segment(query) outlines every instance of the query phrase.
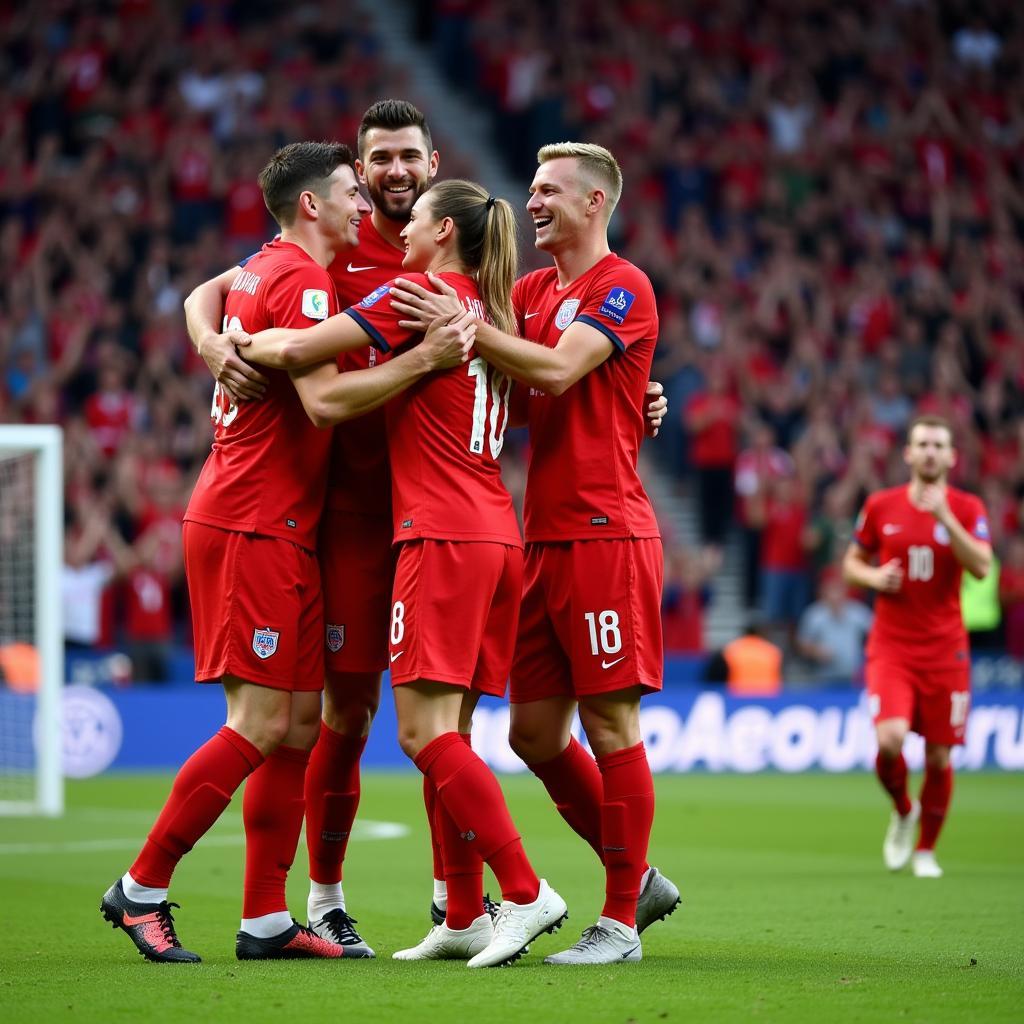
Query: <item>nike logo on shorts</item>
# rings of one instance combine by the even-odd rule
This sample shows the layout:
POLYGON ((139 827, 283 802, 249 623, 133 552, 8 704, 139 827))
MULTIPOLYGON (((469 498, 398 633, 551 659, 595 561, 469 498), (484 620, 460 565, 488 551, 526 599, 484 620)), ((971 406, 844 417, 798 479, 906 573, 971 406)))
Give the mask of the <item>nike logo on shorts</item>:
POLYGON ((354 266, 350 261, 347 267, 347 271, 351 273, 377 269, 375 266, 354 266))
POLYGON ((390 654, 390 662, 393 663, 404 653, 405 650, 390 654))
POLYGON ((623 656, 610 662, 602 660, 601 664, 602 668, 606 670, 621 662, 625 660, 626 656, 623 656))

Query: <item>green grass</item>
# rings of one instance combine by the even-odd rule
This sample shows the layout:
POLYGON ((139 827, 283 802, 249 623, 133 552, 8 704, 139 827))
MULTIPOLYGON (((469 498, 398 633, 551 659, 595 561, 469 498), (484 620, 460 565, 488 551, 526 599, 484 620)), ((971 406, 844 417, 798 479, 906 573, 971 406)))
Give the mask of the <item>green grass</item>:
MULTIPOLYGON (((111 930, 96 910, 103 890, 129 863, 167 789, 163 777, 109 777, 69 785, 69 809, 63 821, 0 819, 0 1015, 5 1023, 56 1020, 257 1022, 283 1018, 344 1024, 367 1021, 636 1022, 685 1021, 1019 1021, 1024 1019, 1024 778, 1011 775, 961 775, 939 856, 947 877, 936 882, 882 870, 879 846, 888 811, 870 776, 661 776, 651 860, 681 885, 685 906, 645 934, 642 963, 605 968, 557 968, 541 965, 543 955, 568 945, 599 912, 603 878, 591 851, 564 826, 533 778, 507 779, 506 792, 535 865, 567 899, 572 919, 560 934, 538 940, 533 953, 510 970, 470 972, 461 963, 404 964, 391 961, 390 951, 418 941, 426 930, 431 874, 417 776, 376 774, 365 778, 362 812, 368 819, 408 823, 405 839, 352 841, 345 872, 349 908, 378 954, 377 961, 238 964, 232 953, 240 906, 242 852, 240 820, 235 806, 178 869, 173 890, 181 936, 205 958, 197 967, 169 967, 143 962, 124 935, 111 930)), ((293 913, 305 913, 304 847, 300 849, 289 892, 293 913)))

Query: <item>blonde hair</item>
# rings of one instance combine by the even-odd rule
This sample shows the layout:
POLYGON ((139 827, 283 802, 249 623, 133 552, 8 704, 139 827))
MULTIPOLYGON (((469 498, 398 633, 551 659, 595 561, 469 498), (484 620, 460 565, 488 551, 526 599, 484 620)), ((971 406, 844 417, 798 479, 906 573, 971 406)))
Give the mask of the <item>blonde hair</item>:
POLYGON ((449 216, 455 224, 459 257, 466 267, 474 271, 481 298, 492 322, 504 333, 517 334, 516 321, 511 300, 511 293, 518 269, 517 221, 511 205, 505 200, 490 196, 486 189, 474 182, 458 179, 450 179, 434 184, 427 194, 432 217, 437 222, 449 216))
POLYGON ((543 146, 537 153, 538 165, 559 158, 573 158, 577 160, 579 169, 592 185, 596 185, 605 191, 607 215, 609 219, 621 196, 623 182, 621 168, 612 153, 604 147, 592 143, 564 142, 543 146))

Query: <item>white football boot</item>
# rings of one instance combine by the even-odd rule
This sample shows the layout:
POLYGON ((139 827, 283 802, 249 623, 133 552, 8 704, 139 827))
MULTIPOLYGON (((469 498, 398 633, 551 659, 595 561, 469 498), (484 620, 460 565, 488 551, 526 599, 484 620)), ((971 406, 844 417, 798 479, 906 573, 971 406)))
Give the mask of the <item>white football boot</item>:
POLYGON ((572 947, 562 952, 544 958, 544 964, 567 965, 602 964, 639 961, 643 957, 638 930, 603 915, 596 924, 585 929, 579 941, 572 947))
POLYGON ((493 928, 490 916, 485 913, 478 917, 465 929, 449 929, 445 923, 433 926, 426 936, 417 946, 394 952, 393 959, 405 961, 469 959, 484 950, 492 940, 493 928))
POLYGON ((673 882, 659 873, 658 869, 651 865, 646 883, 639 896, 636 911, 636 928, 638 933, 642 933, 649 925, 672 914, 681 902, 679 890, 673 882))
POLYGON ((941 878, 944 874, 943 870, 938 864, 933 850, 917 850, 913 853, 911 863, 914 876, 920 878, 941 878))
POLYGON ((909 814, 902 816, 894 809, 886 832, 883 844, 883 859, 886 867, 891 871, 899 871, 907 865, 911 858, 917 838, 917 828, 920 816, 920 803, 914 800, 909 814))
POLYGON ((487 947, 473 957, 466 965, 471 968, 489 967, 513 963, 542 932, 556 932, 568 915, 565 901, 552 889, 545 880, 541 879, 537 898, 532 903, 523 905, 507 901, 502 901, 494 922, 493 936, 487 947))

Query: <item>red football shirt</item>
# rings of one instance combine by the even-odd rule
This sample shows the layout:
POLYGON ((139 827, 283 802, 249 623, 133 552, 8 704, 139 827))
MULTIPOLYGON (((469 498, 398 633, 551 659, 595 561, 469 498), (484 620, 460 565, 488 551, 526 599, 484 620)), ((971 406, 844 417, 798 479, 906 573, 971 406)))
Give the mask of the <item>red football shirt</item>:
MULTIPOLYGON (((325 490, 332 431, 317 429, 311 422, 286 371, 262 369, 269 382, 263 400, 233 405, 217 384, 211 414, 216 427, 212 450, 204 465, 185 514, 185 519, 234 531, 280 537, 314 550, 325 490)), ((277 239, 267 244, 240 269, 225 300, 225 326, 253 333, 272 327, 306 328, 336 311, 337 303, 330 275, 298 246, 277 239)))
MULTIPOLYGON (((396 542, 418 538, 471 541, 490 541, 521 546, 522 541, 512 501, 502 481, 498 460, 509 418, 508 401, 513 382, 480 358, 474 355, 467 364, 428 375, 390 401, 386 407, 387 436, 391 467, 394 534, 396 542)), ((391 308, 388 283, 383 285, 345 312, 359 323, 385 352, 399 349, 420 340, 420 335, 397 326, 403 316, 391 308)), ((474 280, 461 274, 445 273, 438 276, 455 288, 461 301, 479 318, 487 316, 474 280)), ((431 287, 424 274, 405 274, 406 279, 431 287)))
POLYGON ((568 325, 577 320, 602 332, 615 347, 611 356, 560 396, 552 396, 530 388, 528 412, 531 451, 524 505, 525 533, 528 542, 606 538, 647 538, 660 536, 654 512, 637 472, 637 455, 644 436, 645 394, 658 333, 658 319, 652 286, 644 272, 612 252, 569 285, 560 287, 555 268, 539 270, 519 278, 513 290, 513 301, 523 338, 554 348, 568 325))
MULTIPOLYGON (((377 516, 389 516, 391 489, 386 440, 385 411, 382 407, 355 419, 341 423, 335 427, 326 505, 328 509, 377 516)), ((335 285, 341 310, 355 305, 366 295, 382 284, 402 275, 403 251, 395 247, 378 232, 370 217, 363 217, 360 224, 358 248, 337 257, 328 268, 335 285)), ((337 360, 340 371, 367 368, 382 360, 378 348, 369 346, 341 354, 337 360)))
MULTIPOLYGON (((967 639, 960 608, 961 566, 952 551, 948 532, 931 513, 912 506, 907 485, 876 492, 867 499, 855 529, 854 540, 869 553, 876 554, 880 565, 898 557, 905 573, 900 590, 892 594, 878 593, 875 598, 875 619, 868 639, 868 653, 899 653, 909 648, 928 655, 929 664, 966 651, 967 639)), ((977 496, 949 487, 946 493, 951 512, 972 536, 988 542, 989 530, 984 507, 977 496)))

